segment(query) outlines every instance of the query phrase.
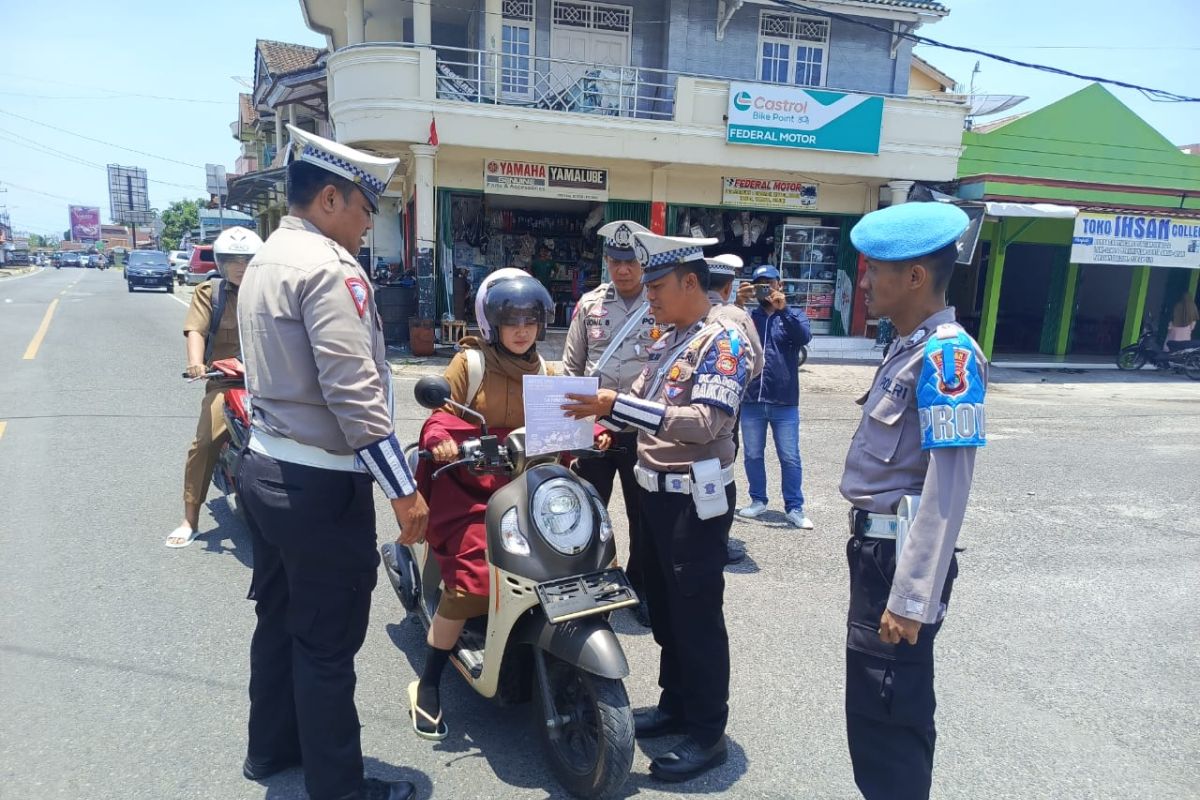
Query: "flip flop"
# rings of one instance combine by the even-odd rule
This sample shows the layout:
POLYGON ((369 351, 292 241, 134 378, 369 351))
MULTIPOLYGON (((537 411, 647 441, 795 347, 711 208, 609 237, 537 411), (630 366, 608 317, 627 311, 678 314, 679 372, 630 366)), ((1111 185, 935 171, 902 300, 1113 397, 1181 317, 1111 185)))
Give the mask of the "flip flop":
POLYGON ((408 693, 410 704, 410 714, 414 731, 418 737, 430 741, 443 741, 449 734, 448 728, 443 721, 443 714, 440 709, 436 718, 432 717, 425 711, 419 707, 417 700, 419 681, 413 681, 408 687, 408 693), (417 713, 436 728, 434 732, 421 731, 417 724, 417 713))
POLYGON ((186 547, 192 543, 198 535, 198 531, 185 525, 181 525, 171 532, 164 542, 165 546, 169 548, 181 548, 186 547), (182 539, 183 541, 179 543, 171 543, 170 539, 182 539))

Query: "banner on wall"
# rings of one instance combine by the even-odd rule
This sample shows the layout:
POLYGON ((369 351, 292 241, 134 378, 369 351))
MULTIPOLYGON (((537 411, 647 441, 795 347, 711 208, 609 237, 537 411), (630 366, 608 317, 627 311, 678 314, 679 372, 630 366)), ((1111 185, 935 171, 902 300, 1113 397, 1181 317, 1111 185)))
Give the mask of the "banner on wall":
POLYGON ((811 210, 817 208, 818 184, 787 180, 725 177, 723 179, 722 206, 787 211, 811 210))
POLYGON ((486 159, 484 163, 484 193, 603 202, 608 201, 608 173, 606 169, 576 167, 552 164, 486 159))
POLYGON ((811 149, 878 155, 879 150, 884 102, 880 96, 824 90, 808 90, 780 85, 732 82, 729 91, 727 143, 811 149))
POLYGON ((1156 216, 1109 214, 1081 211, 1076 218, 1071 253, 1071 263, 1169 267, 1200 269, 1200 220, 1156 216))
POLYGON ((91 207, 71 205, 69 211, 70 232, 72 241, 86 243, 94 243, 99 240, 101 231, 100 212, 99 207, 91 207))

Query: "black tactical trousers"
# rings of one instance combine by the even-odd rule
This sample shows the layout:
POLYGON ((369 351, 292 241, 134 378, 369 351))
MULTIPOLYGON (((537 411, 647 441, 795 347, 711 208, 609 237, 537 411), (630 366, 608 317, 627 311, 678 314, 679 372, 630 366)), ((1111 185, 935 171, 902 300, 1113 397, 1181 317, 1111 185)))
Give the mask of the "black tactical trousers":
POLYGON ((730 672, 729 645, 723 612, 724 570, 736 491, 732 483, 725 488, 730 510, 718 518, 699 520, 691 494, 638 491, 643 540, 643 569, 653 635, 661 649, 659 683, 662 690, 658 706, 663 712, 686 720, 687 732, 707 747, 722 739, 727 722, 730 672))
POLYGON ((615 434, 612 448, 604 457, 581 459, 575 463, 575 472, 594 486, 607 507, 611 498, 615 477, 619 474, 629 528, 629 558, 624 571, 636 592, 642 596, 644 581, 641 559, 640 526, 637 497, 639 489, 634 473, 634 467, 637 462, 637 431, 615 434))
POLYGON ((333 800, 355 795, 363 781, 360 726, 354 700, 356 677, 353 660, 364 641, 379 557, 375 549, 375 515, 371 480, 366 474, 319 469, 275 460, 248 450, 241 465, 240 490, 253 540, 254 563, 251 593, 258 621, 251 644, 250 710, 248 755, 255 760, 284 761, 302 757, 307 791, 312 800, 333 800))
MULTIPOLYGON (((845 698, 848 742, 856 783, 865 800, 927 800, 930 792, 935 742, 934 642, 942 622, 922 625, 915 647, 902 640, 897 646, 881 642, 877 631, 888 599, 895 570, 895 541, 852 537, 847 547, 850 575, 850 604, 848 622, 845 698)), ((957 569, 956 557, 952 562, 940 602, 948 604, 957 569)))

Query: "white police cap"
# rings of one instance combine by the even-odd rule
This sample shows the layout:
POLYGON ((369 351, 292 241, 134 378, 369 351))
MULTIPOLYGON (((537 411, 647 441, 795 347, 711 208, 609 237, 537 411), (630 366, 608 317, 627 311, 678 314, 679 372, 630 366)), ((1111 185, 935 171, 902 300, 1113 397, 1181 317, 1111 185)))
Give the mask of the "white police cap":
POLYGON ((378 198, 385 190, 400 160, 396 158, 381 158, 306 131, 289 124, 287 128, 291 137, 287 162, 302 161, 313 164, 356 184, 366 197, 373 211, 378 211, 378 198))
POLYGON ((648 228, 631 220, 619 220, 608 223, 596 232, 606 238, 605 255, 618 260, 635 260, 633 241, 633 233, 650 232, 648 228))
POLYGON ((742 269, 744 265, 743 261, 739 256, 732 254, 722 254, 709 258, 705 258, 706 263, 708 264, 710 275, 729 277, 736 277, 742 269))
POLYGON ((642 265, 644 270, 642 280, 644 284, 657 280, 681 264, 696 261, 707 266, 702 249, 719 243, 716 238, 670 237, 647 232, 637 232, 633 234, 635 256, 642 265))

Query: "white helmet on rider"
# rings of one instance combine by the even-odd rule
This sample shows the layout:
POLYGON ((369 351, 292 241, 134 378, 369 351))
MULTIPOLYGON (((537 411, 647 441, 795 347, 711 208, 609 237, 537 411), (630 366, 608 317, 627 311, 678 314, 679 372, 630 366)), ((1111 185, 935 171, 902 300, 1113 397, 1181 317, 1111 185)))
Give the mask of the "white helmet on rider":
POLYGON ((213 243, 213 256, 221 277, 239 284, 245 267, 264 242, 257 234, 246 228, 238 226, 225 229, 213 243), (231 275, 230 267, 234 268, 236 275, 231 275))

